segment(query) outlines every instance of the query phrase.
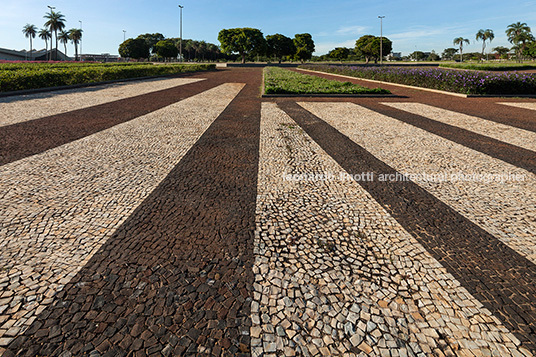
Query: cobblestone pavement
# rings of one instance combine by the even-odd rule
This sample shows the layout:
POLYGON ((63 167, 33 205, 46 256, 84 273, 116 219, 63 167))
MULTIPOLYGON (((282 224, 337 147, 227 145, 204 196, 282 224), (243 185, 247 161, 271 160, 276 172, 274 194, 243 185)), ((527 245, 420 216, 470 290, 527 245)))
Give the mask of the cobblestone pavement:
POLYGON ((457 98, 388 86, 400 98, 313 98, 260 100, 260 68, 233 68, 160 81, 143 81, 101 89, 85 89, 0 100, 10 121, 0 127, 0 356, 92 356, 249 355, 440 356, 530 356, 536 352, 536 272, 534 243, 536 195, 536 172, 534 100, 457 98), (380 176, 407 174, 518 174, 524 181, 510 177, 504 182, 406 180, 379 180, 380 176))
POLYGON ((527 171, 445 139, 405 123, 351 103, 299 103, 307 110, 321 118, 376 157, 401 173, 416 176, 412 180, 432 194, 533 262, 536 262, 536 214, 536 176, 527 171))
POLYGON ((134 210, 166 176, 242 88, 241 84, 225 84, 154 112, 74 142, 1 167, 0 200, 0 220, 4 223, 0 235, 0 259, 2 263, 0 281, 8 285, 11 294, 2 296, 2 304, 8 308, 0 312, 0 338, 7 340, 23 332, 52 301, 52 297, 68 282, 134 210), (203 105, 208 102, 213 104, 209 107, 203 105))
POLYGON ((32 94, 23 96, 16 96, 0 98, 0 111, 3 115, 0 118, 0 126, 3 126, 36 119, 79 109, 85 108, 151 92, 153 92, 203 80, 198 78, 172 78, 168 79, 153 79, 140 81, 110 84, 80 89, 65 90, 32 94))
POLYGON ((507 143, 533 151, 536 151, 536 133, 530 131, 517 128, 507 125, 443 109, 419 103, 383 103, 383 104, 415 114, 423 116, 433 120, 458 127, 507 143))
POLYGON ((354 180, 341 178, 347 173, 301 130, 297 124, 273 104, 264 104, 262 117, 259 186, 255 251, 255 278, 251 336, 254 354, 275 353, 314 355, 362 354, 385 355, 439 355, 450 354, 471 355, 470 350, 491 355, 491 351, 500 351, 503 356, 514 352, 519 341, 511 334, 434 259, 362 188, 354 180), (313 180, 315 176, 328 173, 338 176, 339 180, 313 180))
POLYGON ((536 110, 536 103, 499 103, 501 104, 516 107, 528 109, 532 110, 536 110))

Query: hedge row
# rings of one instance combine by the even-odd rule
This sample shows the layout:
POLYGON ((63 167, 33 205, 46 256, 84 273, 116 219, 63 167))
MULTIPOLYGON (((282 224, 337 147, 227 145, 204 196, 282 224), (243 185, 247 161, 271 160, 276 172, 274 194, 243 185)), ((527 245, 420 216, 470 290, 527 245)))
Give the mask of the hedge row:
POLYGON ((177 65, 135 65, 123 66, 119 65, 105 66, 73 66, 62 68, 27 69, 15 71, 0 71, 0 92, 4 92, 42 88, 64 86, 134 78, 177 74, 179 73, 211 70, 215 69, 215 64, 181 64, 177 65))

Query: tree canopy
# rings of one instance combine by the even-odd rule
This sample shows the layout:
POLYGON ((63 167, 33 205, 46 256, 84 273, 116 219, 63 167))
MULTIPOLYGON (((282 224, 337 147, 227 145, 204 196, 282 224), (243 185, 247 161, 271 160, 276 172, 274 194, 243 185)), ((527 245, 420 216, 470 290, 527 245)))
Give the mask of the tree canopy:
POLYGON ((338 47, 333 50, 332 50, 328 53, 328 57, 341 61, 347 58, 350 54, 350 49, 343 47, 338 47))
POLYGON ((280 64, 283 57, 287 56, 291 56, 295 54, 296 50, 296 46, 294 45, 294 41, 290 38, 281 34, 272 35, 266 36, 267 50, 268 56, 276 56, 280 64))
MULTIPOLYGON (((376 62, 380 57, 380 38, 372 35, 364 35, 357 40, 355 46, 355 51, 358 56, 364 57, 367 63, 372 59, 376 62)), ((382 45, 382 53, 385 55, 389 54, 392 50, 392 42, 386 37, 382 37, 381 41, 382 45)))
POLYGON ((242 59, 242 63, 245 63, 246 54, 264 54, 266 47, 266 42, 261 31, 259 29, 249 28, 234 28, 232 29, 224 29, 219 32, 218 39, 221 44, 221 48, 223 52, 231 54, 232 53, 238 53, 242 59))
POLYGON ((121 57, 137 59, 144 58, 148 58, 150 54, 149 52, 150 48, 145 39, 141 38, 134 39, 128 39, 119 45, 119 53, 121 57))
POLYGON ((151 33, 147 33, 138 36, 137 39, 143 39, 146 43, 149 48, 150 53, 156 53, 155 46, 159 41, 161 41, 165 40, 165 36, 160 33, 156 33, 150 34, 151 33))
POLYGON ((296 52, 294 56, 296 60, 303 62, 312 58, 312 55, 315 50, 315 45, 311 35, 307 33, 302 34, 296 34, 293 40, 294 44, 296 48, 296 52))
POLYGON ((165 40, 162 40, 158 42, 154 45, 154 52, 160 56, 164 58, 175 58, 179 55, 179 50, 175 44, 173 40, 169 39, 165 40))

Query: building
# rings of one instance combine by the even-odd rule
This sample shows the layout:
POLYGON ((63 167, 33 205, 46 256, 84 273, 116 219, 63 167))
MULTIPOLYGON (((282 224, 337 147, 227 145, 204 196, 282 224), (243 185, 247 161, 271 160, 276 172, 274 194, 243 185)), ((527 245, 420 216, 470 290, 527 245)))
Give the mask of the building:
MULTIPOLYGON (((0 60, 17 61, 33 60, 40 61, 44 61, 48 60, 49 56, 50 50, 40 49, 42 50, 33 50, 31 55, 29 51, 24 50, 20 51, 0 48, 0 60)), ((74 60, 67 56, 58 49, 58 56, 57 60, 74 60)), ((53 48, 52 53, 53 58, 55 61, 55 51, 53 48)))
POLYGON ((102 54, 81 54, 80 56, 82 61, 88 61, 107 62, 118 62, 120 58, 118 55, 112 55, 108 53, 104 53, 102 54))

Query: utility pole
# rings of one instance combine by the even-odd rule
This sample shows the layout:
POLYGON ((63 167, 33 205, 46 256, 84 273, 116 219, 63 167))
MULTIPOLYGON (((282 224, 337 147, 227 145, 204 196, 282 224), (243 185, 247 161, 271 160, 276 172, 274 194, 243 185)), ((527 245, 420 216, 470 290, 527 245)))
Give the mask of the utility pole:
POLYGON ((383 61, 383 45, 382 41, 383 37, 383 18, 385 18, 385 16, 378 16, 379 19, 380 17, 381 27, 380 44, 380 65, 382 65, 383 61))
POLYGON ((182 11, 184 7, 185 6, 178 5, 180 9, 180 46, 179 48, 180 62, 183 62, 182 49, 182 36, 183 38, 182 29, 182 11))
MULTIPOLYGON (((49 56, 49 60, 52 61, 52 39, 53 35, 52 34, 52 30, 50 31, 51 39, 51 47, 49 56)), ((49 5, 46 6, 51 10, 51 13, 53 13, 53 10, 56 8, 49 5)), ((57 59, 57 50, 56 52, 56 61, 57 59)))

